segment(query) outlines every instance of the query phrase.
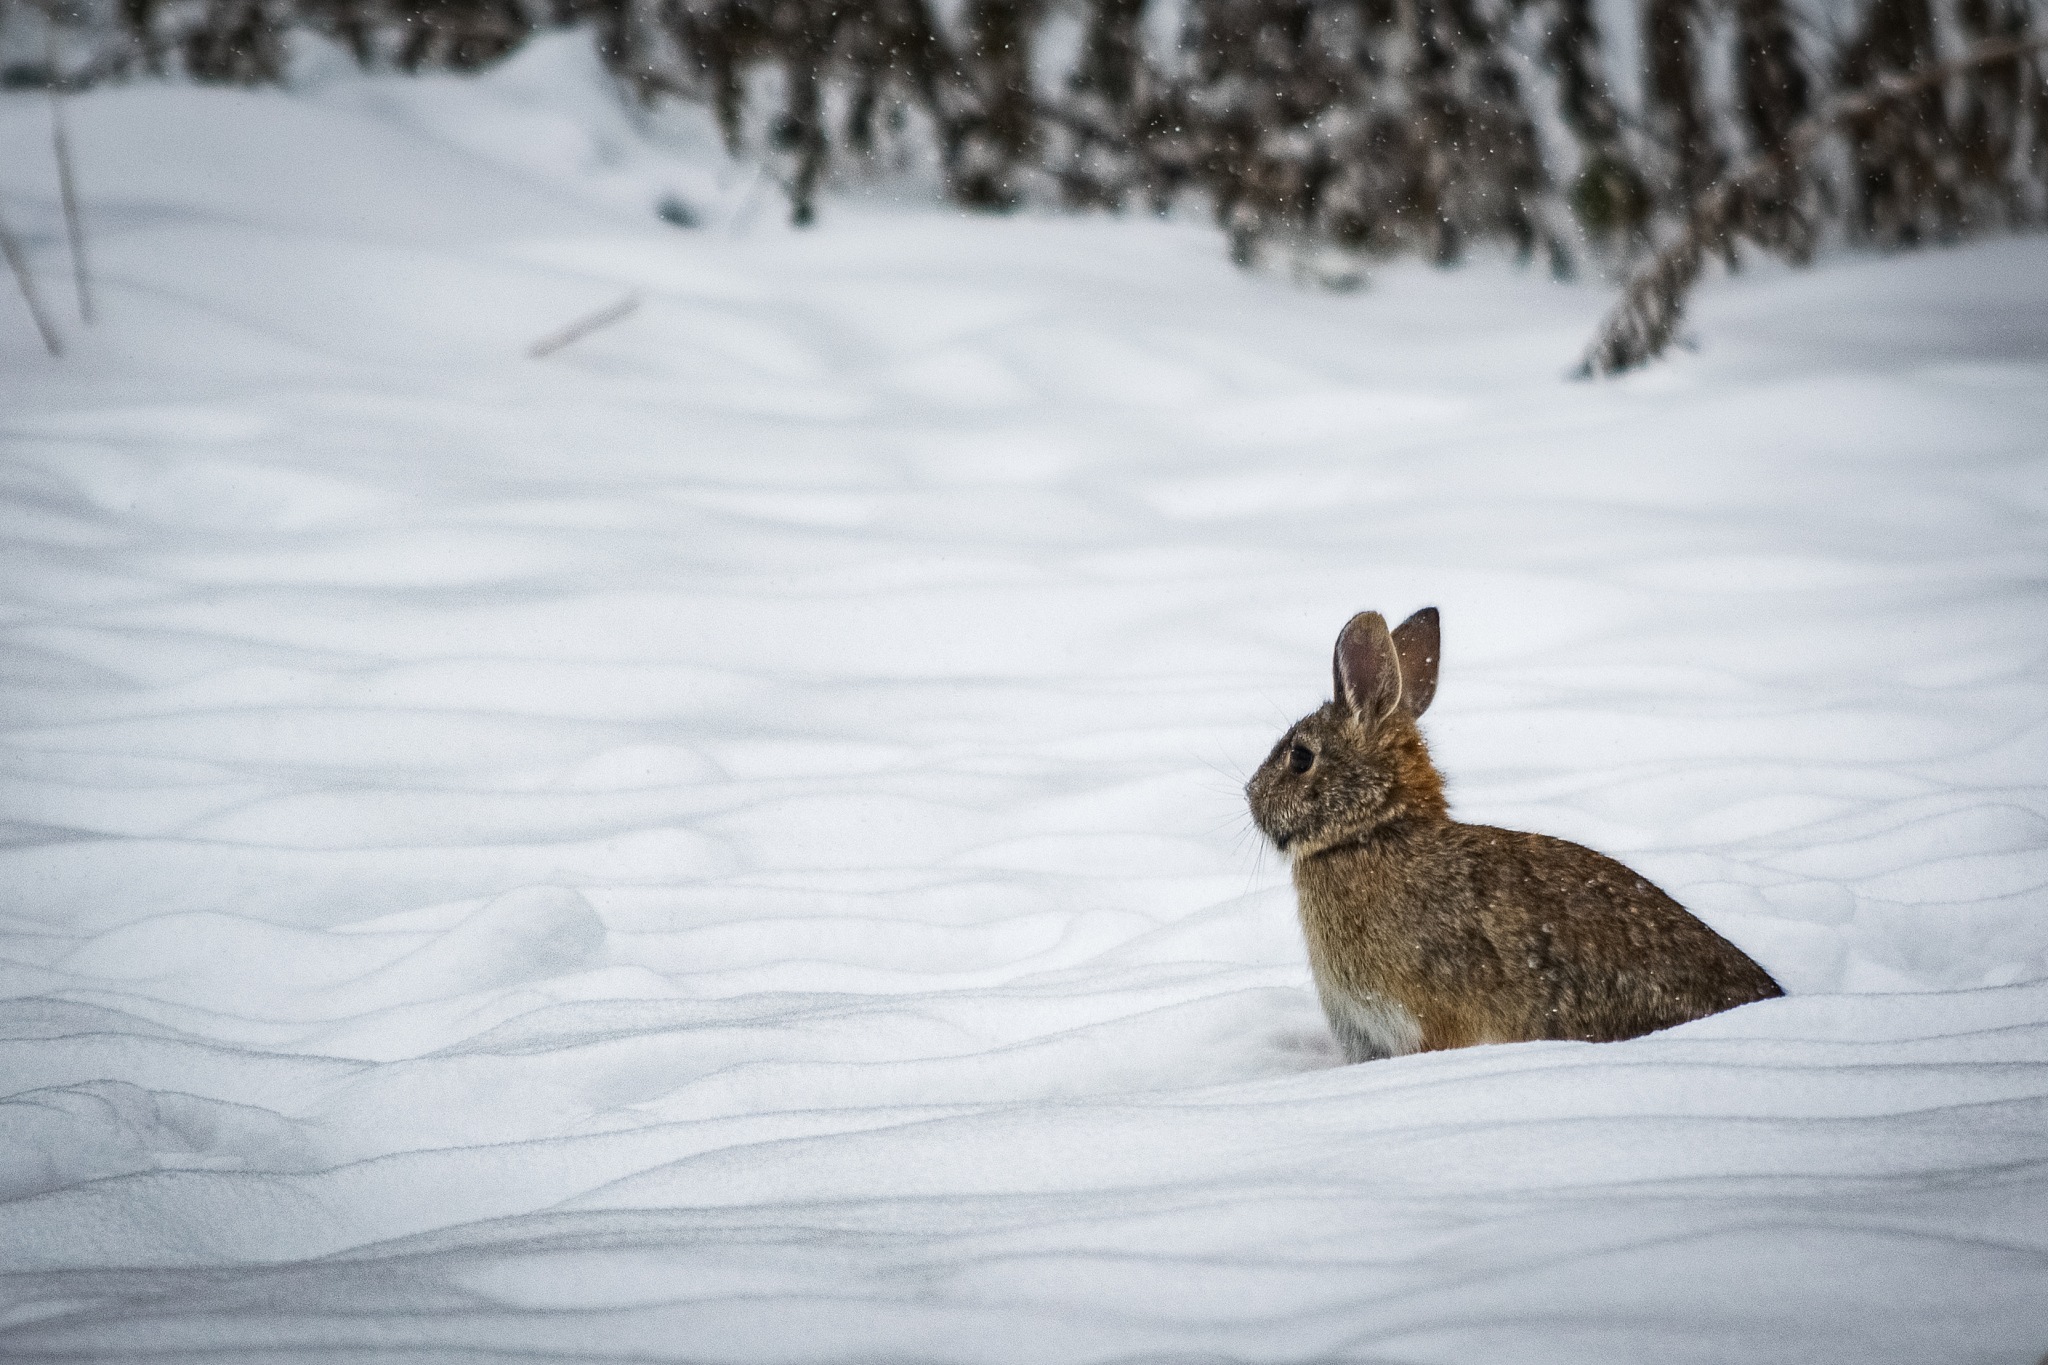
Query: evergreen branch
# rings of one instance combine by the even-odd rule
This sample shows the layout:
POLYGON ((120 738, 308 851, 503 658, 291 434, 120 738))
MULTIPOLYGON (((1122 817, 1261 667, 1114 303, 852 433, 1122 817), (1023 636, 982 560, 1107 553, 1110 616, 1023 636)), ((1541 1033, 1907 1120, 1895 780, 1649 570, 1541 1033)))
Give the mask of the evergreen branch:
POLYGON ((1739 216, 1748 201, 1802 165, 1821 139, 1844 124, 1921 93, 1968 71, 2048 48, 2048 36, 2032 36, 1981 43, 1957 57, 1905 73, 1884 73, 1864 87, 1839 94, 1791 130, 1780 146, 1752 154, 1696 197, 1680 233, 1629 279, 1621 299, 1608 314, 1573 375, 1581 379, 1612 374, 1637 367, 1662 354, 1682 320, 1685 301, 1709 257, 1742 231, 1739 216))

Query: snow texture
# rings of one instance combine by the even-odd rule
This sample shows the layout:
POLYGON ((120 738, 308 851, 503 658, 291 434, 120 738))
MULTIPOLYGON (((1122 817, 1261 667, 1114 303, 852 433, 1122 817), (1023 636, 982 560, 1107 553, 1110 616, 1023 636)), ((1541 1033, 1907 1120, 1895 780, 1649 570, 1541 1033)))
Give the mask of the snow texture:
MULTIPOLYGON (((0 1352, 10 1359, 928 1361, 2032 1362, 2048 1344, 2048 451, 2048 242, 2020 240, 1715 283, 1699 299, 1700 352, 1620 384, 1560 381, 1608 297, 1502 266, 1388 267, 1364 293, 1336 297, 1233 271, 1204 223, 967 216, 843 195, 809 234, 780 227, 771 189, 722 170, 706 128, 632 125, 568 37, 481 79, 312 80, 298 94, 133 86, 72 105, 105 319, 53 363, 18 310, 0 312, 6 535, 0 1074, 0 1352), (1554 832, 1622 857, 1763 963, 1790 996, 1625 1044, 1527 1043, 1340 1067, 1309 987, 1284 866, 1250 837, 1238 785, 1287 721, 1322 700, 1334 632, 1353 610, 1443 608, 1446 671, 1427 729, 1463 818, 1554 832), (639 312, 541 362, 525 345, 634 289, 639 312), (673 192, 707 223, 681 232, 652 213, 673 192)), ((56 303, 66 280, 41 101, 0 97, 0 188, 56 303)))

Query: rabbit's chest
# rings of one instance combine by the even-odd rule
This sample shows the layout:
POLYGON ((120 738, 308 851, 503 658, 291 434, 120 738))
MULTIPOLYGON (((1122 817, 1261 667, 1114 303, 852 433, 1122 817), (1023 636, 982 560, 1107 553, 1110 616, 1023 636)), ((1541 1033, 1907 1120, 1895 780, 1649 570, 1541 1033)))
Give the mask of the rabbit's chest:
POLYGON ((1397 890, 1354 875, 1328 881, 1312 875, 1297 878, 1298 905, 1305 944, 1321 1002, 1334 1032, 1350 1061, 1404 1055, 1420 1050, 1424 1044, 1423 1018, 1430 1000, 1431 955, 1413 920, 1413 908, 1397 890))
POLYGON ((1376 918, 1351 905, 1320 905, 1302 897, 1300 920, 1311 966, 1320 989, 1341 988, 1346 994, 1363 999, 1402 998, 1410 993, 1407 988, 1422 971, 1414 945, 1392 925, 1374 922, 1376 918))
POLYGON ((1393 877, 1358 874, 1356 867, 1343 870, 1349 875, 1328 876, 1329 869, 1316 869, 1317 875, 1296 875, 1299 916, 1312 961, 1321 977, 1325 964, 1334 975, 1351 978, 1356 988, 1382 993, 1395 988, 1398 980, 1415 972, 1431 916, 1414 903, 1415 898, 1393 877))
POLYGON ((1358 933, 1355 918, 1332 914, 1303 895, 1300 904, 1305 941, 1318 996, 1333 1034, 1349 1063, 1412 1054, 1423 1047, 1423 1027, 1407 998, 1405 964, 1391 961, 1358 933))

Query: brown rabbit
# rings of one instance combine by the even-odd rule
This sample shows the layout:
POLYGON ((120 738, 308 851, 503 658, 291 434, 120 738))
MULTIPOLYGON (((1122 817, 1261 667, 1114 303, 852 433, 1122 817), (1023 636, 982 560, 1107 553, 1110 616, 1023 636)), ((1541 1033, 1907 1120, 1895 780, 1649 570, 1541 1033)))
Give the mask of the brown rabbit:
POLYGON ((1560 839, 1454 822, 1416 721, 1432 701, 1438 675, 1439 613, 1426 607, 1391 632, 1376 611, 1357 614, 1339 635, 1334 660, 1334 700, 1290 727, 1246 786, 1250 810, 1259 828, 1292 860, 1299 910, 1317 989, 1333 1030, 1350 1062, 1485 1043, 1546 1039, 1622 1040, 1783 993, 1768 974, 1648 881, 1603 855, 1560 839))

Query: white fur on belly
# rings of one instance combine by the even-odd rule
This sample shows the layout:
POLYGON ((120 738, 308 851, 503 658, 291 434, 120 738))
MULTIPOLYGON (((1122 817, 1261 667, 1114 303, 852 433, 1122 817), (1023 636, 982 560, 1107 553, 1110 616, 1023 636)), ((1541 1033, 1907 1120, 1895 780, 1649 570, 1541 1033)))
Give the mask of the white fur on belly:
POLYGON ((1400 1003, 1384 997, 1358 997, 1337 988, 1318 988, 1331 1028, 1348 1062, 1359 1062, 1414 1053, 1421 1049, 1422 1035, 1418 1019, 1400 1003))

